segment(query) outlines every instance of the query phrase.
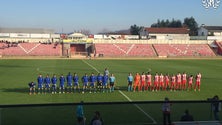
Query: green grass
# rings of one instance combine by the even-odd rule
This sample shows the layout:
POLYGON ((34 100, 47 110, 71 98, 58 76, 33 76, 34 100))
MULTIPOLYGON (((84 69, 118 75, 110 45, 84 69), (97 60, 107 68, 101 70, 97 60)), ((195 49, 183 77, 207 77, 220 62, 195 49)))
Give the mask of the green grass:
MULTIPOLYGON (((101 93, 91 94, 87 93, 83 94, 60 94, 53 95, 49 94, 43 95, 28 95, 28 82, 35 81, 39 73, 43 74, 44 77, 47 74, 57 74, 57 75, 77 72, 80 77, 85 73, 89 74, 93 72, 97 74, 97 71, 103 72, 106 67, 109 69, 110 73, 114 73, 117 80, 117 85, 126 96, 133 101, 150 101, 163 100, 166 96, 173 100, 205 100, 210 97, 212 97, 216 94, 222 98, 222 76, 221 78, 222 70, 222 60, 218 59, 212 59, 174 60, 176 59, 168 60, 70 60, 66 59, 50 60, 24 60, 4 59, 0 61, 0 104, 31 104, 54 103, 70 103, 79 102, 83 100, 86 102, 106 102, 129 101, 118 90, 113 93, 101 93), (202 73, 201 91, 199 92, 189 91, 165 92, 127 92, 126 89, 127 83, 126 78, 129 72, 134 72, 132 73, 147 71, 148 69, 152 69, 152 75, 156 72, 175 74, 178 72, 186 72, 194 75, 198 72, 202 73)), ((67 106, 56 107, 9 108, 1 109, 1 119, 3 125, 18 124, 27 124, 31 122, 37 124, 75 124, 75 107, 67 106), (25 119, 18 122, 21 117, 25 119)), ((99 110, 102 114, 106 123, 109 124, 121 124, 152 123, 152 120, 147 117, 144 113, 131 104, 127 104, 123 105, 90 105, 84 106, 88 123, 95 110, 99 110)), ((172 109, 172 121, 178 121, 180 116, 186 108, 190 109, 193 113, 196 120, 209 120, 209 108, 208 104, 173 104, 172 109)), ((162 119, 161 108, 161 104, 141 104, 138 106, 157 121, 157 123, 161 123, 162 119)))

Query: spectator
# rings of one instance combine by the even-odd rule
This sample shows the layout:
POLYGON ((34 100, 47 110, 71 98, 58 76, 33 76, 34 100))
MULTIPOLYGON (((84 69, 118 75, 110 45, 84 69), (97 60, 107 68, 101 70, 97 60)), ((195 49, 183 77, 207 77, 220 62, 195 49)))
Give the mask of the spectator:
POLYGON ((214 118, 215 120, 219 120, 219 116, 220 106, 222 104, 220 104, 218 95, 215 95, 212 100, 212 110, 214 114, 214 118))
POLYGON ((189 111, 187 110, 185 110, 184 115, 181 116, 181 120, 179 121, 194 121, 193 116, 189 114, 189 111))
POLYGON ((92 120, 91 121, 90 125, 104 125, 103 121, 100 115, 100 112, 96 111, 92 120))
POLYGON ((83 105, 83 101, 81 101, 79 105, 77 107, 76 113, 78 125, 85 125, 85 121, 86 119, 84 115, 83 105))
POLYGON ((169 98, 166 97, 162 106, 163 118, 163 125, 167 125, 168 122, 168 125, 171 125, 171 117, 170 119, 171 109, 170 111, 171 103, 169 102, 169 98))

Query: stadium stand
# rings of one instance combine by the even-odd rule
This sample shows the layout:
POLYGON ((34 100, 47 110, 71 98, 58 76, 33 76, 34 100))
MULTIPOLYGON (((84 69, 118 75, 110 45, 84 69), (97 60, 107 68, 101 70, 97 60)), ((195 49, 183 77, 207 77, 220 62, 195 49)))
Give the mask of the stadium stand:
POLYGON ((13 45, 8 44, 6 45, 5 43, 1 43, 0 46, 1 48, 5 48, 4 49, 0 49, 0 52, 5 56, 60 56, 61 54, 61 46, 59 45, 49 44, 33 43, 18 43, 13 45))
POLYGON ((215 45, 216 44, 218 48, 217 49, 217 53, 221 55, 222 55, 222 41, 219 42, 215 41, 215 45))
POLYGON ((160 56, 215 56, 215 54, 207 44, 155 44, 153 45, 159 57, 160 56))
POLYGON ((95 44, 96 52, 97 54, 101 54, 105 56, 156 56, 156 55, 153 49, 151 44, 95 44))
POLYGON ((150 44, 95 44, 96 52, 98 54, 102 54, 105 56, 146 56, 153 57, 158 55, 160 57, 179 56, 215 56, 215 54, 209 46, 208 44, 152 44, 154 45, 150 44))
MULTIPOLYGON (((95 43, 95 50, 96 56, 103 55, 101 56, 116 57, 170 57, 189 57, 208 56, 213 57, 211 56, 216 56, 215 52, 212 49, 208 44, 161 44, 155 43, 157 44, 137 43, 95 43)), ((61 56, 63 51, 62 46, 61 44, 55 43, 29 43, 22 42, 18 43, 6 42, 0 42, 0 52, 2 56, 61 56)), ((71 44, 70 43, 70 47, 67 47, 73 54, 81 52, 83 53, 87 50, 85 50, 85 45, 71 44)), ((216 43, 214 44, 218 46, 217 49, 219 50, 216 50, 218 54, 222 54, 222 42, 214 42, 216 43)))
POLYGON ((105 56, 117 56, 124 55, 126 54, 124 50, 119 47, 115 44, 110 44, 103 43, 99 44, 95 44, 96 54, 97 54, 105 56))
POLYGON ((147 56, 151 57, 156 56, 156 54, 154 50, 155 49, 153 49, 151 44, 132 44, 134 45, 132 49, 127 53, 129 56, 147 56))

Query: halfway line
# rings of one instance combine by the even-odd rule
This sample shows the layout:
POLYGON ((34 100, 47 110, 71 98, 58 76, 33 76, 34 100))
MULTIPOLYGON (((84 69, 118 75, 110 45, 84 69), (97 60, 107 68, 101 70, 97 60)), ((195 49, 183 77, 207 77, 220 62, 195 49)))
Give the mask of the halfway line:
MULTIPOLYGON (((149 118, 153 121, 153 124, 157 124, 157 122, 153 119, 155 118, 153 118, 148 114, 140 107, 136 104, 133 105, 136 107, 149 118)), ((99 73, 99 70, 92 65, 87 62, 84 60, 82 60, 83 62, 92 68, 99 73)), ((120 92, 122 96, 123 95, 129 102, 132 102, 132 100, 127 96, 120 90, 119 89, 119 94, 120 92)))
MULTIPOLYGON (((148 114, 139 106, 136 104, 132 104, 136 107, 142 112, 149 118, 153 121, 153 124, 157 124, 157 122, 153 119, 155 118, 153 118, 148 114)), ((120 90, 119 89, 119 93, 120 93, 130 102, 132 102, 132 100, 127 96, 120 90)))
POLYGON ((84 60, 82 60, 83 62, 92 68, 98 73, 99 73, 99 70, 98 70, 93 66, 84 60))

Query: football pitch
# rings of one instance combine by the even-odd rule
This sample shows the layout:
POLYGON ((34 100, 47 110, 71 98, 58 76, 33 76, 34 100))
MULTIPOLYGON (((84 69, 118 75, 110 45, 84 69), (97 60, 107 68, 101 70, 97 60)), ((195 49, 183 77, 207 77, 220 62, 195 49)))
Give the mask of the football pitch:
MULTIPOLYGON (((216 95, 222 98, 222 60, 220 59, 150 59, 152 60, 144 59, 132 60, 128 59, 118 60, 114 60, 110 59, 106 60, 101 59, 95 60, 55 59, 2 59, 0 62, 0 80, 0 105, 38 104, 59 103, 77 103, 82 100, 87 103, 96 102, 121 102, 144 101, 163 101, 164 97, 169 97, 170 100, 180 101, 181 100, 206 100, 216 95), (116 85, 117 89, 112 93, 91 93, 53 94, 28 95, 28 83, 32 81, 36 81, 38 75, 41 74, 45 77, 47 73, 51 76, 55 74, 59 77, 62 73, 65 77, 70 71, 73 75, 75 71, 81 78, 86 72, 89 76, 92 72, 95 74, 101 72, 102 74, 105 68, 108 68, 109 72, 114 74, 116 78, 116 85), (185 71, 188 75, 194 75, 198 72, 202 73, 201 92, 187 91, 178 91, 174 92, 166 91, 150 92, 152 91, 140 92, 127 92, 127 76, 129 72, 135 73, 138 72, 140 73, 149 71, 150 69, 153 76, 155 72, 166 74, 169 73, 170 75, 185 71)), ((131 125, 140 124, 161 124, 162 122, 161 103, 148 103, 138 104, 115 104, 109 105, 105 104, 91 105, 84 105, 84 109, 88 124, 95 111, 100 111, 105 123, 109 125, 120 125, 127 124, 131 125)), ((72 125, 76 124, 75 111, 76 106, 74 105, 64 106, 66 105, 54 106, 49 106, 22 107, 4 108, 0 108, 0 125, 9 125, 14 124, 19 125, 30 124, 44 124, 46 125, 51 124, 55 125, 59 124, 72 125)), ((203 121, 212 119, 212 115, 210 112, 210 104, 206 103, 177 103, 172 105, 172 121, 179 121, 185 109, 189 109, 195 120, 203 121)), ((220 117, 222 120, 222 115, 220 112, 220 117)))

